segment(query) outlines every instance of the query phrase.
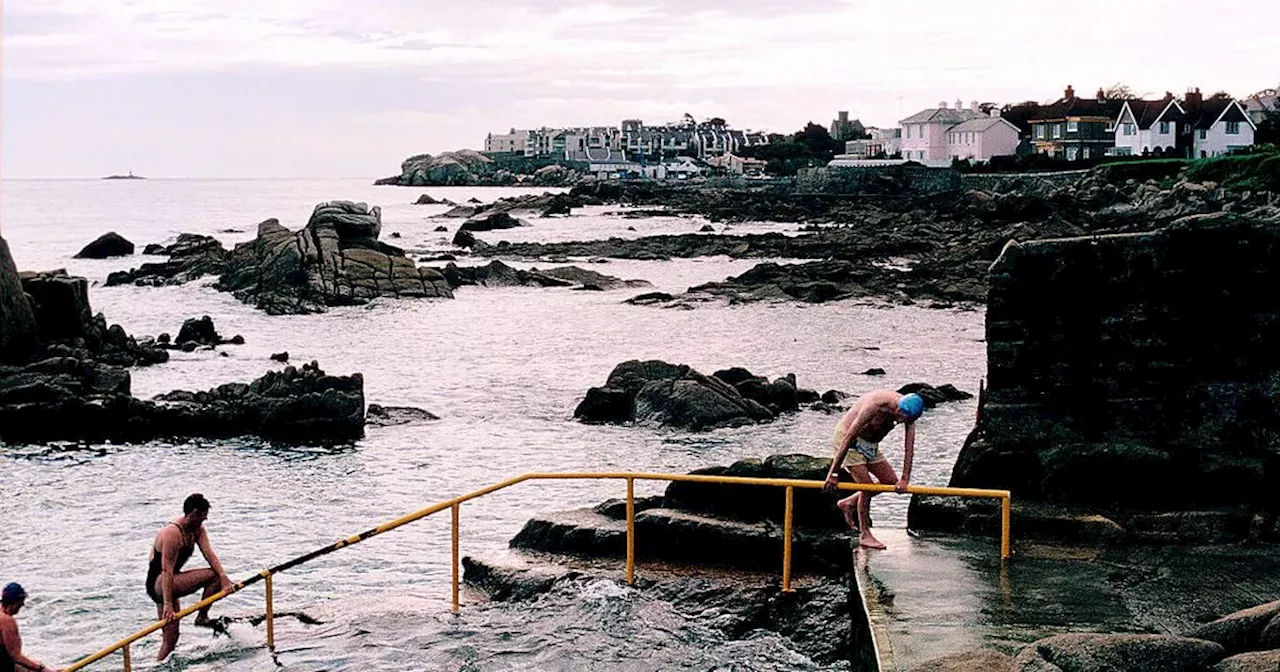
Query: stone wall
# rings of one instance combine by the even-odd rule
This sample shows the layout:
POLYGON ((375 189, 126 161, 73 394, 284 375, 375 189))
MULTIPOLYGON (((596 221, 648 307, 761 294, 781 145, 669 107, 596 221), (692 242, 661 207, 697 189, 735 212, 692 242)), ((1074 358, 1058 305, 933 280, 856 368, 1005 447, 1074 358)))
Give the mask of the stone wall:
POLYGON ((1171 509, 1276 501, 1280 431, 1280 287, 1279 231, 1220 213, 1187 219, 1157 233, 1038 241, 1008 246, 991 269, 987 312, 988 386, 977 430, 963 449, 952 476, 951 485, 1010 488, 1016 497, 1073 503, 1171 509))
POLYGON ((1026 191, 1030 189, 1048 189, 1063 186, 1077 182, 1091 171, 1085 170, 1037 173, 993 174, 965 174, 961 176, 961 184, 965 190, 978 190, 993 193, 1009 193, 1015 191, 1026 191))
POLYGON ((0 363, 26 360, 34 349, 37 341, 37 329, 30 305, 26 299, 20 278, 6 242, 0 237, 0 363))
POLYGON ((933 168, 921 166, 894 165, 877 167, 826 167, 802 170, 796 177, 796 190, 805 193, 854 194, 905 194, 922 195, 956 190, 961 187, 960 173, 948 168, 933 168))

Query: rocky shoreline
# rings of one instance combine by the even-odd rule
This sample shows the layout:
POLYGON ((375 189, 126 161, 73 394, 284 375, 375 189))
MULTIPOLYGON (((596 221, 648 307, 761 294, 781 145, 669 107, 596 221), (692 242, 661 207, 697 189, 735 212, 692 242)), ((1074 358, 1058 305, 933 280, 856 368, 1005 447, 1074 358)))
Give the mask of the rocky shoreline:
MULTIPOLYGON (((9 443, 139 441, 165 438, 255 436, 288 443, 321 443, 348 441, 363 437, 365 416, 362 376, 328 376, 313 362, 298 369, 290 366, 281 371, 271 371, 248 384, 232 383, 202 392, 175 391, 146 401, 133 396, 128 368, 168 362, 167 338, 137 340, 90 308, 87 280, 61 271, 19 274, 5 242, 0 238, 0 440, 9 443)), ((208 317, 185 321, 175 346, 184 349, 239 342, 244 339, 221 339, 208 317)))

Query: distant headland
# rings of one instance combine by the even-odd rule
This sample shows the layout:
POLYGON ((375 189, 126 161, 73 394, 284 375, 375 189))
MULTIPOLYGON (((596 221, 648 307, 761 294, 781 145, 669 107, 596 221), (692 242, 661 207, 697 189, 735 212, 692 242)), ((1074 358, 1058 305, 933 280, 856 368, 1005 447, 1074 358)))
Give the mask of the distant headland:
POLYGON ((140 179, 147 179, 143 177, 134 175, 131 170, 127 175, 121 175, 117 174, 104 177, 101 179, 110 180, 140 179))

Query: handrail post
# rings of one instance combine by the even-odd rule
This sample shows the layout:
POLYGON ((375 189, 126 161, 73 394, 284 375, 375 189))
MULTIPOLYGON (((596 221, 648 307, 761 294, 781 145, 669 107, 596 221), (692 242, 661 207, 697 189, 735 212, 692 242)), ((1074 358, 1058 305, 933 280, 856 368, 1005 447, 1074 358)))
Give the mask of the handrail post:
POLYGON ((1001 500, 1001 561, 1009 559, 1011 552, 1011 497, 1006 494, 1001 500))
POLYGON ((783 567, 782 592, 793 592, 791 585, 793 506, 794 487, 786 486, 785 492, 784 536, 783 553, 783 567))
POLYGON ((273 575, 268 571, 264 572, 265 593, 266 613, 265 611, 267 648, 274 651, 275 647, 274 642, 274 616, 273 593, 273 575))
POLYGON ((460 504, 456 503, 451 506, 452 528, 451 542, 452 552, 452 612, 455 614, 459 613, 460 608, 459 601, 459 510, 460 504))
POLYGON ((132 672, 131 653, 131 646, 127 644, 123 646, 124 672, 132 672))
POLYGON ((626 478, 627 488, 626 511, 626 527, 627 585, 634 585, 634 543, 635 539, 634 526, 634 478, 630 477, 626 478))

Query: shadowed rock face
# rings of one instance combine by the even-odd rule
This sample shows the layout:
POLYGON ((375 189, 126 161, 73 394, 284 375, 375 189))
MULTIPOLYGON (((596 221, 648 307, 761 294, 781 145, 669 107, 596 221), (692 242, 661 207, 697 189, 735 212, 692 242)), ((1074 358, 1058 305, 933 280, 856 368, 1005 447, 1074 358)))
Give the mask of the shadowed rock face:
POLYGON ((238 245, 229 253, 217 287, 272 314, 298 314, 322 312, 331 306, 362 304, 380 296, 452 298, 452 292, 443 276, 433 269, 419 269, 399 248, 376 241, 381 229, 380 209, 361 203, 336 201, 317 205, 306 228, 294 233, 272 219, 260 223, 256 240, 238 245))
POLYGON ((23 291, 23 287, 6 241, 0 237, 0 318, 0 359, 0 363, 16 361, 25 361, 35 349, 39 339, 35 318, 23 291))
POLYGON ((42 346, 33 356, 76 357, 93 359, 100 363, 121 366, 145 365, 166 362, 169 358, 168 352, 145 343, 140 344, 118 325, 108 325, 104 314, 93 315, 88 296, 88 283, 85 278, 69 275, 63 270, 41 273, 24 272, 20 275, 21 283, 37 326, 38 336, 42 346))
POLYGON ((280 372, 270 372, 249 384, 231 383, 203 392, 174 391, 147 402, 131 396, 130 376, 124 369, 88 360, 63 357, 46 359, 23 367, 0 367, 0 435, 6 442, 27 443, 64 440, 137 442, 162 438, 193 437, 220 438, 251 435, 292 443, 324 443, 353 440, 363 435, 364 417, 363 381, 359 373, 346 377, 327 376, 314 362, 298 370, 291 366, 280 372))

